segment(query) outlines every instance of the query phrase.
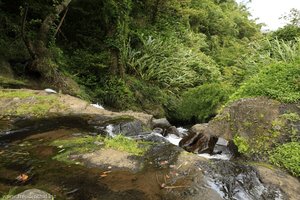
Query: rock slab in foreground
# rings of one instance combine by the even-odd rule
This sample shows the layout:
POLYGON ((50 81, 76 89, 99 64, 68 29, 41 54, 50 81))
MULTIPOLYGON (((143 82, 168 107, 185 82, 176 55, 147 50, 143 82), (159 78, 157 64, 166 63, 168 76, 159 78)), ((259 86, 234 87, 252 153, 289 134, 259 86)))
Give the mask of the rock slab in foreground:
POLYGON ((12 197, 11 200, 50 200, 54 199, 54 197, 48 193, 44 191, 37 189, 29 189, 12 197))

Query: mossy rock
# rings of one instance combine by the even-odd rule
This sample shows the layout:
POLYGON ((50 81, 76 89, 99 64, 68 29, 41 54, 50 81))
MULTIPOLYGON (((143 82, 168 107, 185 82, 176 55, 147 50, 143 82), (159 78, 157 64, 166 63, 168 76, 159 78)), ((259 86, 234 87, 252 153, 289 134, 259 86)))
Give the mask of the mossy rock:
POLYGON ((299 104, 283 104, 277 101, 261 97, 259 98, 254 98, 242 99, 229 105, 218 115, 211 121, 209 123, 207 131, 211 135, 224 138, 228 140, 233 140, 239 150, 239 152, 250 157, 254 158, 263 159, 261 158, 267 159, 268 154, 276 145, 299 139, 300 129, 299 131, 300 116, 299 118, 300 111, 299 104))

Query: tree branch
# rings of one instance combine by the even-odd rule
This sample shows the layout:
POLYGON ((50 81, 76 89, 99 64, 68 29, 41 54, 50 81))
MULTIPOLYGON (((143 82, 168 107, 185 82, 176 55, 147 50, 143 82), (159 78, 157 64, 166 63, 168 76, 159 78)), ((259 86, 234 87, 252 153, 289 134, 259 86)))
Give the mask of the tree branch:
POLYGON ((25 28, 26 22, 28 11, 28 4, 25 9, 25 12, 23 13, 22 20, 22 24, 21 33, 23 41, 29 53, 31 58, 33 59, 31 60, 34 60, 36 56, 33 50, 31 49, 33 49, 31 43, 25 34, 25 28))
POLYGON ((43 22, 40 28, 39 33, 38 39, 46 44, 48 40, 48 34, 51 27, 53 23, 56 18, 56 16, 60 14, 62 11, 66 9, 72 0, 63 0, 60 4, 55 7, 55 12, 52 13, 47 16, 43 22))
POLYGON ((62 25, 68 11, 68 7, 67 7, 63 16, 54 34, 54 38, 56 36, 61 26, 62 25))

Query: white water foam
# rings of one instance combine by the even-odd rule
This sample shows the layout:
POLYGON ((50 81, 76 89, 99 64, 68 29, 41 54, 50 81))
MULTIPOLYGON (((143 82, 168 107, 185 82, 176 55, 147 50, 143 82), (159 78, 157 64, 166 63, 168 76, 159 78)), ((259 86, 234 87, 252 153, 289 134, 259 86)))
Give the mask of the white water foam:
POLYGON ((230 160, 230 159, 232 156, 228 154, 217 154, 211 155, 207 153, 201 153, 203 154, 198 154, 198 156, 203 157, 208 159, 212 159, 225 160, 230 160))
POLYGON ((101 105, 97 103, 95 104, 90 104, 90 105, 99 109, 103 109, 105 108, 101 105))
POLYGON ((177 130, 178 130, 180 134, 185 135, 187 135, 188 131, 189 130, 182 127, 178 127, 177 130))
POLYGON ((110 137, 115 137, 115 133, 114 135, 113 130, 114 128, 112 124, 109 125, 105 127, 107 128, 105 130, 110 137))
POLYGON ((166 136, 165 139, 166 139, 171 143, 177 146, 179 146, 179 143, 182 138, 177 136, 173 134, 170 134, 166 136))

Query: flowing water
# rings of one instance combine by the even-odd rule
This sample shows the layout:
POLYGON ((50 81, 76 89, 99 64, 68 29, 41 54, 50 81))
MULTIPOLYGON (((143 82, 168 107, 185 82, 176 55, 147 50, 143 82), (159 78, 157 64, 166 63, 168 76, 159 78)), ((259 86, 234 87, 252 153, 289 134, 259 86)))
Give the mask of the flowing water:
MULTIPOLYGON (((24 137, 5 140, 0 140, 0 195, 6 193, 12 188, 17 188, 17 192, 29 188, 39 188, 55 195, 55 199, 103 199, 107 200, 114 199, 168 199, 162 191, 155 177, 157 173, 156 169, 149 167, 142 172, 134 173, 128 171, 116 170, 103 180, 100 175, 108 168, 90 168, 80 165, 62 163, 52 159, 61 150, 50 145, 51 141, 71 138, 87 134, 90 132, 76 128, 63 128, 55 130, 35 132, 24 137), (29 175, 29 180, 25 182, 21 182, 16 180, 19 175, 25 173, 29 175)), ((199 163, 199 170, 201 167, 207 181, 207 186, 216 191, 224 199, 249 200, 270 199, 279 200, 284 199, 280 190, 262 184, 256 171, 251 167, 235 162, 231 160, 231 154, 228 150, 226 141, 219 139, 215 149, 218 154, 213 155, 203 154, 198 155, 212 160, 211 162, 199 163)), ((153 132, 140 137, 150 137, 161 138, 165 143, 169 142, 177 146, 181 138, 172 134, 165 137, 157 133, 153 132)), ((115 136, 113 124, 105 127, 108 136, 113 137, 115 136)), ((186 134, 187 130, 179 127, 180 133, 186 134)), ((161 171, 167 170, 162 168, 161 171)))

